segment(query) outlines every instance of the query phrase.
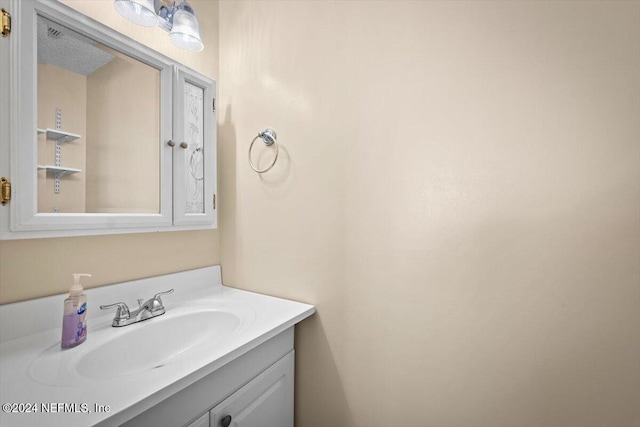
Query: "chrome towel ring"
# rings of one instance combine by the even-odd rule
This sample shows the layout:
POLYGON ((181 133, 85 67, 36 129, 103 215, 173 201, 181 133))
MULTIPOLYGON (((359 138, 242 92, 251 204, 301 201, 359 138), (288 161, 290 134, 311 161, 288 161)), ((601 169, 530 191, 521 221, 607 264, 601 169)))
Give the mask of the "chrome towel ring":
POLYGON ((278 156, 278 146, 276 138, 276 132, 271 129, 265 129, 256 136, 252 141, 249 148, 248 157, 249 163, 251 167, 255 172, 259 173, 263 173, 269 171, 275 164, 277 160, 278 156), (275 145, 275 155, 273 160, 271 164, 267 167, 263 169, 259 169, 254 165, 252 161, 251 154, 252 149, 255 142, 258 138, 261 138, 265 145, 268 146, 275 145))

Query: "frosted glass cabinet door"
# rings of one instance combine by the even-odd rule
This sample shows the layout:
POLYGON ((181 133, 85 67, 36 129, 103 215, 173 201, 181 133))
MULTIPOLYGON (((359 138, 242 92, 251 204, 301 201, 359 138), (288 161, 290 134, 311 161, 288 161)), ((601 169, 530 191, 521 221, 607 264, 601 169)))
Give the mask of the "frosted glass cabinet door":
POLYGON ((174 86, 174 155, 173 159, 174 189, 174 225, 208 224, 215 227, 217 220, 215 201, 216 193, 216 136, 215 125, 216 121, 214 108, 215 82, 181 67, 176 67, 177 82, 174 86))
POLYGON ((293 427, 294 383, 294 350, 285 356, 269 368, 226 399, 210 411, 210 427, 293 427))

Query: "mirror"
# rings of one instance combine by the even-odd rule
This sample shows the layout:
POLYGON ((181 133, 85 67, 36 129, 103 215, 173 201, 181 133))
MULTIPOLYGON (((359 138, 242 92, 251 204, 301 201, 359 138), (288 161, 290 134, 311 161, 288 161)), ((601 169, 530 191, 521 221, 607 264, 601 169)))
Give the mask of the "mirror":
POLYGON ((113 213, 158 214, 161 208, 160 157, 160 115, 161 79, 160 70, 91 39, 38 14, 37 22, 37 213, 113 213))

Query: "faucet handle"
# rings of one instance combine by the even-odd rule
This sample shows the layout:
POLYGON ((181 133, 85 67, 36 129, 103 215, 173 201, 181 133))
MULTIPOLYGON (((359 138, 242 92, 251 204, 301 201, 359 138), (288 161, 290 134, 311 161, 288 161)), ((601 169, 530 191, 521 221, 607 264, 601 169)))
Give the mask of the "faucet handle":
POLYGON ((127 305, 122 302, 112 304, 108 305, 101 305, 100 308, 102 310, 111 309, 109 308, 117 307, 116 316, 115 314, 114 322, 121 320, 129 319, 130 313, 127 305))
POLYGON ((160 304, 161 306, 163 305, 162 301, 160 297, 161 295, 170 294, 174 292, 174 290, 173 288, 167 291, 161 292, 160 292, 155 295, 153 299, 157 300, 160 304))

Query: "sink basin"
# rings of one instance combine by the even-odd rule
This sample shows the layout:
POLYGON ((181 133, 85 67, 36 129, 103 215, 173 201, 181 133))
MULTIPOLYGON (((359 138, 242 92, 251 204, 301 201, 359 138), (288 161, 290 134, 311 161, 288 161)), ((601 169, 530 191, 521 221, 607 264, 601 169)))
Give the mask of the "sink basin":
POLYGON ((177 309, 157 317, 124 327, 115 328, 105 324, 95 330, 89 330, 89 335, 86 342, 75 348, 62 350, 58 342, 43 351, 30 364, 28 370, 29 376, 37 382, 49 385, 74 385, 98 379, 111 380, 115 378, 137 374, 161 368, 193 355, 203 354, 215 350, 217 343, 229 338, 248 325, 247 320, 252 317, 240 311, 204 309, 177 309))
POLYGON ((227 338, 240 326, 240 319, 231 313, 222 311, 200 311, 167 318, 162 316, 120 328, 113 328, 115 337, 91 349, 76 361, 76 370, 80 375, 91 378, 111 378, 139 373, 145 371, 159 368, 170 363, 181 355, 194 349, 227 338))

